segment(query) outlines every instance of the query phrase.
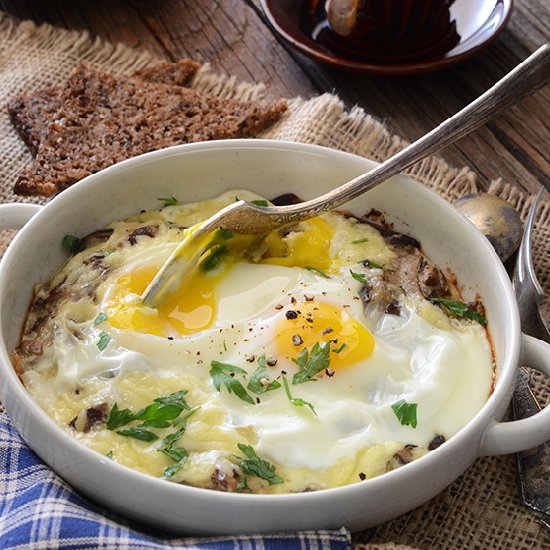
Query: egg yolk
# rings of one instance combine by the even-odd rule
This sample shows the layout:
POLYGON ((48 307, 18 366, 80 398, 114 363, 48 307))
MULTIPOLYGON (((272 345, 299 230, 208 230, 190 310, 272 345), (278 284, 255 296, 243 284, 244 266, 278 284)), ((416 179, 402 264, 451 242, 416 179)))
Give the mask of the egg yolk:
POLYGON ((303 231, 298 231, 286 237, 277 231, 268 235, 264 241, 268 248, 260 263, 272 264, 274 265, 304 267, 308 266, 327 271, 331 267, 330 247, 333 231, 329 224, 318 216, 302 223, 303 231))
POLYGON ((275 327, 277 353, 289 359, 293 359, 306 347, 309 351, 316 342, 331 341, 330 368, 336 370, 351 366, 369 357, 374 349, 374 337, 368 329, 340 307, 322 302, 311 301, 309 302, 297 302, 285 314, 275 327))
MULTIPOLYGON (((329 224, 320 218, 314 218, 303 223, 300 230, 285 236, 279 232, 272 233, 259 242, 256 236, 230 235, 218 243, 222 248, 220 267, 211 271, 198 269, 192 274, 178 290, 165 297, 157 308, 146 307, 135 297, 141 295, 156 275, 158 269, 153 266, 141 266, 119 277, 114 285, 114 292, 105 312, 108 316, 110 324, 115 328, 166 337, 176 334, 184 336, 188 336, 209 328, 217 319, 217 298, 215 288, 230 266, 238 261, 242 261, 243 252, 258 245, 265 251, 259 263, 263 263, 293 267, 312 267, 323 270, 329 270, 331 266, 330 245, 333 232, 329 224)), ((345 329, 351 331, 348 346, 352 346, 352 329, 345 329)), ((194 248, 186 251, 190 256, 194 252, 194 248)), ((349 352, 343 353, 342 358, 350 356, 349 352)), ((341 325, 350 326, 351 321, 341 325)))
POLYGON ((116 328, 160 336, 168 336, 173 334, 190 335, 209 328, 216 319, 217 311, 215 287, 222 276, 224 272, 210 273, 196 272, 190 279, 185 282, 185 288, 181 288, 167 297, 156 309, 145 307, 138 301, 125 300, 130 294, 141 295, 155 276, 158 270, 154 267, 147 266, 122 275, 116 282, 115 292, 105 312, 108 316, 110 324, 116 328))

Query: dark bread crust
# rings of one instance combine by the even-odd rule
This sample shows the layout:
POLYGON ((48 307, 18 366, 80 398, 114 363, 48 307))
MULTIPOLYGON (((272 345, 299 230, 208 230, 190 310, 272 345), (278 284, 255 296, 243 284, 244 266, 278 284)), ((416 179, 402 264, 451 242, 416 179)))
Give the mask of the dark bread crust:
POLYGON ((20 174, 15 186, 15 192, 22 195, 54 195, 86 176, 132 156, 177 144, 207 140, 255 136, 278 119, 287 108, 284 100, 264 106, 257 102, 212 98, 185 87, 150 82, 136 77, 120 77, 96 71, 86 67, 76 67, 66 86, 57 95, 59 103, 46 134, 39 134, 36 157, 31 166, 20 174))
MULTIPOLYGON (((7 108, 10 119, 17 132, 29 148, 33 156, 36 156, 40 144, 47 134, 51 124, 56 124, 56 116, 61 106, 61 101, 60 97, 63 92, 62 86, 40 91, 33 95, 16 98, 8 102, 7 108)), ((200 64, 190 59, 182 59, 174 63, 158 63, 151 67, 136 72, 132 75, 148 81, 181 86, 188 84, 200 66, 200 64)))

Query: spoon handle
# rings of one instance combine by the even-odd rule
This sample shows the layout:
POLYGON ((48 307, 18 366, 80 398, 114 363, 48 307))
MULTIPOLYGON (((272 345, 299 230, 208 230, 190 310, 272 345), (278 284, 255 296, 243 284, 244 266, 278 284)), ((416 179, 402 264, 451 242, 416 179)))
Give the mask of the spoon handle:
POLYGON ((453 116, 442 123, 424 136, 366 174, 361 175, 330 192, 302 204, 278 208, 278 212, 289 217, 289 221, 298 221, 312 216, 312 211, 319 213, 331 210, 360 195, 411 165, 440 150, 482 125, 497 113, 514 104, 547 84, 550 79, 550 46, 545 44, 496 83, 493 87, 453 116))

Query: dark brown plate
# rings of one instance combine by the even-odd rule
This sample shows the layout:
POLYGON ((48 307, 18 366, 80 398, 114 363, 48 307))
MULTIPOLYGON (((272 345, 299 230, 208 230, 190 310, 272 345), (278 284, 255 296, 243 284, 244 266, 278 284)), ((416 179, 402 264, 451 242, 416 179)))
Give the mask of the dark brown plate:
POLYGON ((334 66, 379 75, 405 75, 432 71, 467 59, 485 47, 502 31, 509 19, 514 0, 455 0, 451 7, 451 14, 456 26, 457 43, 444 53, 427 51, 424 57, 412 60, 396 57, 389 61, 373 59, 359 59, 336 52, 313 39, 308 31, 304 29, 302 8, 304 0, 261 0, 261 4, 270 24, 283 39, 299 51, 315 60, 334 66))

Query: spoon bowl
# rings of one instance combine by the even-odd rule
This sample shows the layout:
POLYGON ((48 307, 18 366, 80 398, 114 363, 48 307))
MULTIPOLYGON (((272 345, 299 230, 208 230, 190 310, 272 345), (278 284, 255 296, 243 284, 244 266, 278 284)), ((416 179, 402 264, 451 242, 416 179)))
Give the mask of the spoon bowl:
POLYGON ((486 236, 503 262, 507 261, 519 247, 522 236, 522 223, 518 212, 506 201, 494 195, 487 193, 476 193, 459 198, 453 205, 465 216, 486 236))

